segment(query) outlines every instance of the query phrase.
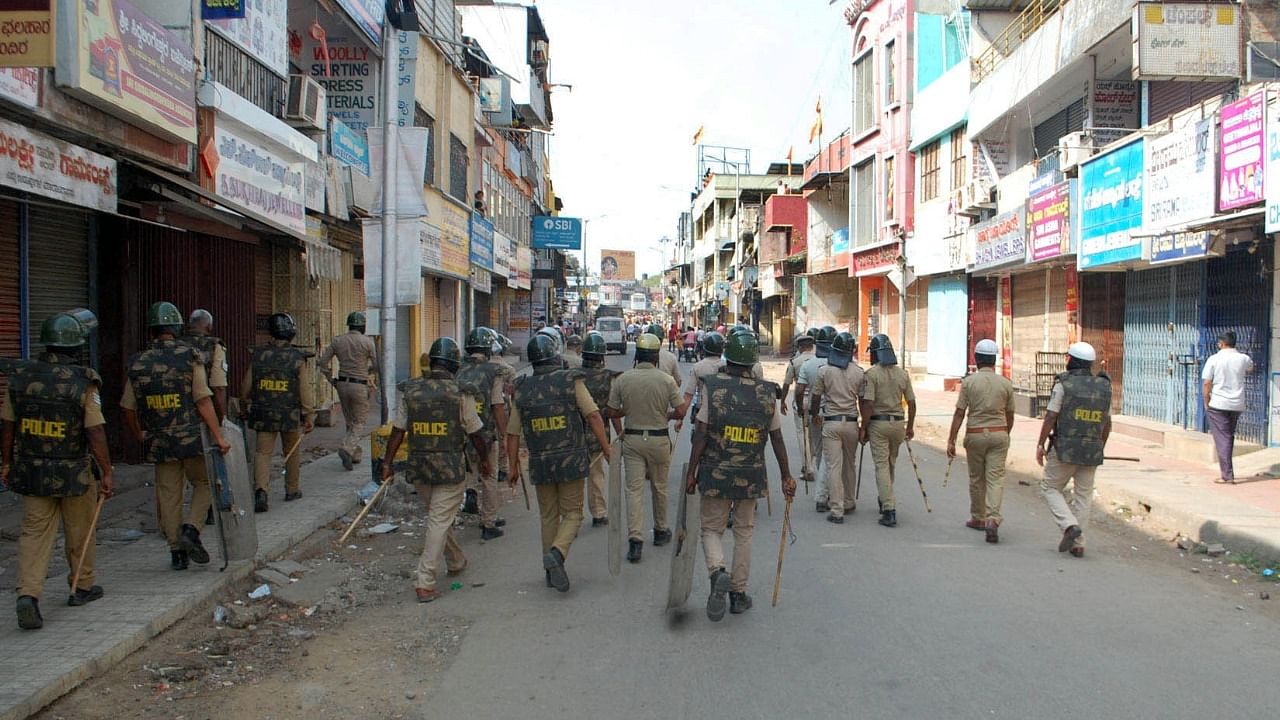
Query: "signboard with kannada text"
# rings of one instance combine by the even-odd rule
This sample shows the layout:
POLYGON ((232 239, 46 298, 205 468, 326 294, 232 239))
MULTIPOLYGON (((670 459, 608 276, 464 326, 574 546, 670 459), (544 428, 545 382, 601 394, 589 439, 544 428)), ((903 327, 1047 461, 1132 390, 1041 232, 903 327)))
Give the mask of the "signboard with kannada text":
POLYGON ((7 0, 0 4, 0 67, 10 68, 37 67, 52 67, 55 63, 55 32, 53 0, 7 0))
POLYGON ((117 169, 115 160, 0 118, 0 185, 54 199, 73 205, 114 213, 117 208, 117 169))
POLYGON ((1027 262, 1037 262, 1063 256, 1072 252, 1071 194, 1074 181, 1059 183, 1031 196, 1027 202, 1026 231, 1027 262))
POLYGON ((1133 237, 1131 231, 1142 225, 1144 172, 1144 141, 1140 138, 1109 153, 1091 158, 1081 166, 1079 179, 1080 185, 1080 250, 1078 256, 1078 268, 1083 269, 1104 265, 1141 259, 1143 239, 1133 237))
POLYGON ((1221 124, 1218 210, 1224 211, 1253 204, 1263 200, 1264 142, 1264 120, 1265 92, 1256 92, 1247 97, 1224 106, 1220 110, 1221 124))
POLYGON ((984 222, 973 226, 974 242, 973 270, 982 270, 994 268, 1014 263, 1022 263, 1026 260, 1025 209, 1021 208, 1015 211, 1004 213, 984 222))
POLYGON ((473 266, 482 268, 487 271, 492 271, 494 267, 494 224, 478 213, 473 213, 470 222, 470 261, 473 266))

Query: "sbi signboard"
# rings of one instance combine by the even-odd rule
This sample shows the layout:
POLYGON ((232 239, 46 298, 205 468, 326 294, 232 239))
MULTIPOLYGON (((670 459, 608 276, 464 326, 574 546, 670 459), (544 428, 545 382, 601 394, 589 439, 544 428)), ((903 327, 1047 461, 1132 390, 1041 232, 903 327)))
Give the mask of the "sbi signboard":
POLYGON ((582 245, 582 222, 579 218, 544 216, 535 216, 532 220, 532 248, 538 249, 580 250, 582 245))

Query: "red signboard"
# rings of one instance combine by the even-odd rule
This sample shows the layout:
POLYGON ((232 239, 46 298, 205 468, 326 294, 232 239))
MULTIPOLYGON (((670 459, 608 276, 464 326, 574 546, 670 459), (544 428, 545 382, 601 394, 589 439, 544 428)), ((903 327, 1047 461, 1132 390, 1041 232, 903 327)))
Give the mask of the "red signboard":
POLYGON ((854 254, 851 270, 853 276, 860 276, 884 273, 896 266, 897 258, 901 255, 900 246, 897 242, 887 245, 881 246, 865 252, 854 254))

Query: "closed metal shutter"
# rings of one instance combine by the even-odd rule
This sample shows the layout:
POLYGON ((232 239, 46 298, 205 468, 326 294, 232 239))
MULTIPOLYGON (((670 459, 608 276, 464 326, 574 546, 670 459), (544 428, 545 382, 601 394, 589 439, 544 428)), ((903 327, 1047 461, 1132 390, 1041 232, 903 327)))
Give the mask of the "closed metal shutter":
POLYGON ((1196 416, 1198 379, 1194 367, 1183 368, 1177 364, 1178 356, 1194 356, 1199 339, 1205 262, 1195 262, 1167 268, 1159 268, 1129 273, 1125 289, 1124 374, 1123 413, 1193 428, 1196 416))
POLYGON ((1235 79, 1219 82, 1154 81, 1148 82, 1148 124, 1154 124, 1182 110, 1193 106, 1203 101, 1214 99, 1226 93, 1235 93, 1238 83, 1235 79))
POLYGON ((1123 405, 1124 365, 1124 340, 1125 290, 1126 278, 1124 273, 1090 273, 1080 273, 1081 294, 1080 307, 1081 339, 1095 348, 1099 358, 1094 369, 1107 372, 1112 382, 1112 412, 1119 412, 1123 405))
POLYGON ((1043 268, 1012 276, 1013 314, 1012 351, 1012 370, 1011 379, 1016 388, 1035 388, 1036 353, 1042 350, 1044 342, 1044 325, 1046 278, 1043 268))
POLYGON ((266 320, 274 311, 275 305, 274 301, 275 273, 273 248, 269 243, 263 242, 254 247, 252 261, 253 283, 252 292, 253 314, 255 318, 255 331, 252 344, 262 344, 269 341, 266 320))
POLYGON ((1082 130, 1084 126, 1085 110, 1085 104, 1084 99, 1080 99, 1034 127, 1033 132, 1035 150, 1038 158, 1043 158, 1056 152, 1061 138, 1069 133, 1082 130))
POLYGON ((968 326, 959 320, 968 315, 969 302, 968 283, 965 276, 931 277, 928 295, 929 312, 928 317, 928 334, 931 341, 928 359, 928 373, 950 377, 962 377, 966 372, 970 361, 967 340, 968 326))
POLYGON ((31 203, 29 207, 28 240, 28 333, 30 340, 30 353, 33 357, 39 350, 39 334, 44 319, 55 313, 78 307, 91 307, 88 291, 88 248, 89 214, 69 206, 55 208, 31 203))
POLYGON ((911 358, 911 365, 916 366, 923 364, 927 365, 927 355, 930 345, 929 341, 930 333, 929 328, 930 278, 924 277, 916 280, 908 289, 906 295, 907 319, 907 336, 910 340, 907 349, 911 358))
POLYGON ((969 341, 966 346, 972 346, 982 339, 997 340, 996 335, 997 293, 998 281, 994 278, 976 277, 969 278, 969 322, 968 327, 969 341))
POLYGON ((1045 327, 1047 342, 1043 349, 1053 352, 1064 352, 1069 343, 1069 337, 1068 316, 1066 308, 1066 270, 1061 267, 1052 267, 1049 272, 1049 291, 1047 320, 1045 327))
MULTIPOLYGON (((1206 264, 1205 317, 1199 340, 1199 363, 1192 368, 1197 383, 1205 359, 1217 351, 1217 336, 1228 329, 1237 335, 1237 349, 1250 357, 1255 365, 1255 372, 1245 376, 1245 397, 1246 409, 1239 419, 1236 436, 1245 441, 1267 445, 1270 315, 1273 276, 1266 259, 1273 257, 1272 242, 1262 242, 1254 253, 1247 252, 1244 245, 1230 246, 1224 257, 1210 259, 1206 264)), ((1199 425, 1201 429, 1207 429, 1202 403, 1195 403, 1201 406, 1199 425)))
MULTIPOLYGON (((7 272, 0 269, 0 358, 18 359, 21 355, 21 324, 18 219, 18 203, 0 199, 0 268, 8 268, 7 272)), ((7 387, 7 378, 0 374, 0 398, 4 397, 7 387)))

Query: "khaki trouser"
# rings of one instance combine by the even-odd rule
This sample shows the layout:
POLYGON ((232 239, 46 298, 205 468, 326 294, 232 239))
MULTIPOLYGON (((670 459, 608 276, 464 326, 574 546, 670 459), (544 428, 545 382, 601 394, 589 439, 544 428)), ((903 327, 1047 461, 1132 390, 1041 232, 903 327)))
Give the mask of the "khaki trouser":
POLYGON ((755 499, 745 499, 733 500, 725 498, 703 496, 701 503, 701 531, 704 554, 709 575, 718 569, 726 567, 722 541, 732 507, 734 544, 731 572, 731 589, 736 592, 746 592, 751 562, 751 544, 757 503, 755 499))
POLYGON ((812 473, 815 482, 816 500, 822 502, 827 501, 829 494, 826 474, 819 472, 823 465, 823 434, 821 428, 812 426, 812 419, 808 411, 802 416, 793 409, 794 423, 797 435, 797 445, 800 449, 802 460, 802 473, 806 468, 812 473), (804 448, 804 425, 809 423, 809 448, 804 448))
POLYGON ((1060 530, 1064 530, 1073 525, 1078 525, 1082 533, 1075 541, 1074 546, 1083 548, 1085 544, 1085 533, 1089 520, 1096 471, 1097 467, 1062 463, 1057 458, 1056 450, 1051 450, 1045 457, 1044 474, 1040 484, 1040 490, 1060 530), (1074 477, 1074 483, 1071 500, 1066 499, 1065 487, 1074 477))
POLYGON ((627 496, 629 539, 643 539, 643 510, 644 502, 642 494, 644 484, 647 480, 651 488, 652 501, 653 526, 655 530, 668 530, 667 515, 668 494, 667 479, 672 448, 671 441, 667 437, 644 435, 623 435, 622 450, 627 496))
POLYGON ((838 421, 824 421, 821 430, 823 445, 823 456, 827 467, 828 487, 828 499, 831 514, 839 517, 856 506, 855 496, 856 486, 857 458, 860 432, 858 422, 839 419, 838 421))
POLYGON ((963 442, 968 469, 971 519, 977 521, 992 520, 999 524, 1002 520, 1001 508, 1004 486, 1007 454, 1010 446, 1009 434, 1004 431, 967 433, 963 442))
POLYGON ((479 492, 479 512, 482 526, 491 528, 495 526, 501 502, 500 490, 497 477, 498 465, 498 446, 502 443, 490 441, 488 451, 488 459, 491 471, 486 475, 480 471, 478 457, 472 457, 473 465, 468 473, 468 480, 467 487, 478 488, 479 492))
POLYGON ((896 461, 902 444, 905 439, 905 424, 897 421, 871 421, 869 431, 869 442, 875 467, 878 492, 882 511, 896 510, 893 484, 895 479, 896 461))
POLYGON ((588 480, 587 491, 587 503, 591 516, 598 519, 607 517, 607 502, 605 492, 605 465, 603 453, 595 453, 592 458, 588 480))
POLYGON ((158 523, 172 551, 178 549, 179 530, 182 524, 190 524, 198 529, 202 527, 212 502, 204 456, 164 462, 155 465, 155 475, 158 523), (184 480, 192 486, 191 502, 186 520, 182 520, 182 509, 185 491, 184 480))
POLYGON ((294 449, 302 436, 301 430, 279 432, 269 431, 257 431, 256 436, 256 456, 254 464, 255 489, 270 490, 271 462, 279 436, 282 455, 293 451, 286 464, 286 492, 290 494, 297 493, 300 489, 300 469, 302 454, 300 449, 294 449))
POLYGON ((346 430, 341 447, 351 455, 354 461, 361 460, 363 449, 362 439, 366 436, 369 407, 369 386, 366 384, 337 381, 335 385, 344 415, 346 430))
POLYGON ((535 491, 540 512, 542 552, 547 554, 553 546, 559 550, 563 558, 567 558, 571 544, 577 536, 583 521, 584 483, 583 479, 579 479, 561 483, 551 483, 536 485, 535 491))
MULTIPOLYGON (((98 495, 96 481, 89 479, 87 491, 82 495, 70 497, 46 497, 24 496, 21 534, 18 543, 18 561, 17 596, 41 597, 57 532, 60 517, 64 532, 64 553, 69 566, 68 583, 69 587, 87 534, 96 534, 91 525, 98 495)), ((91 539, 85 553, 79 586, 86 589, 93 585, 95 578, 96 540, 91 539)))
POLYGON ((465 490, 463 483, 433 485, 417 484, 415 488, 427 515, 424 549, 419 559, 415 587, 434 590, 439 574, 439 560, 443 552, 447 568, 454 571, 461 569, 466 563, 466 558, 451 529, 465 490))

